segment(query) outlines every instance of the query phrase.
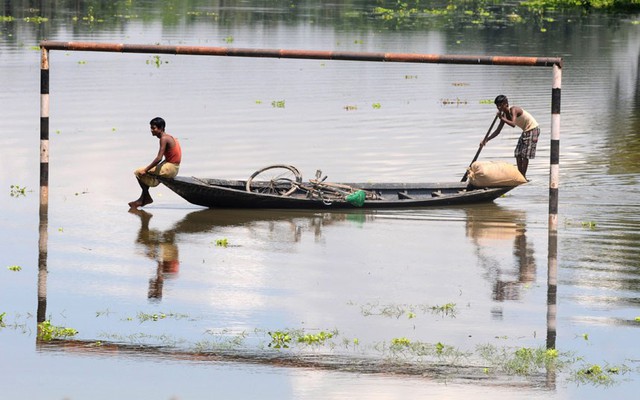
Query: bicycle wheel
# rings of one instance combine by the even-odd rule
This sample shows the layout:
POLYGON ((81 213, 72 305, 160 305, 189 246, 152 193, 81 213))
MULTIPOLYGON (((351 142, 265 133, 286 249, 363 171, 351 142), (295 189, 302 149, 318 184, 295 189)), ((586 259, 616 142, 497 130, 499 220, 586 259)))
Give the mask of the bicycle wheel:
POLYGON ((302 183, 302 176, 298 169, 292 166, 278 164, 265 167, 253 173, 246 183, 246 190, 250 192, 286 196, 290 195, 295 191, 297 187, 295 183, 302 183))

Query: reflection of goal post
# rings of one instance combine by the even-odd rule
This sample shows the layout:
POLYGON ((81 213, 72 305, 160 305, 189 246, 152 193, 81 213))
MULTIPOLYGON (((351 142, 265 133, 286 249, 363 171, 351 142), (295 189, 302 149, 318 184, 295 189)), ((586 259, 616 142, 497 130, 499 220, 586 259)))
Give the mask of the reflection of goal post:
POLYGON ((550 163, 549 200, 549 231, 555 233, 557 228, 559 173, 560 102, 561 96, 561 82, 562 58, 536 57, 492 56, 438 55, 429 54, 395 53, 345 52, 302 50, 249 49, 218 47, 148 45, 81 42, 65 42, 43 41, 39 44, 41 48, 41 99, 40 122, 40 210, 46 212, 48 205, 49 145, 49 50, 109 52, 191 55, 246 57, 339 60, 379 62, 426 63, 484 65, 504 65, 530 67, 553 67, 550 163))

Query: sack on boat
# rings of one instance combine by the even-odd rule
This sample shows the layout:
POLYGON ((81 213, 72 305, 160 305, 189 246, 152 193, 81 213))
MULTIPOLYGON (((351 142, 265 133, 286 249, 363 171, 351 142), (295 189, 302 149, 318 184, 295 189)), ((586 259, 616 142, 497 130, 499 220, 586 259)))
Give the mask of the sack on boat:
POLYGON ((357 207, 362 207, 365 201, 366 196, 366 192, 362 190, 357 190, 357 191, 346 196, 346 201, 353 205, 357 207))
POLYGON ((469 180, 470 184, 476 187, 506 187, 517 186, 527 182, 526 178, 522 175, 515 165, 502 161, 486 161, 480 162, 476 161, 469 167, 469 180))

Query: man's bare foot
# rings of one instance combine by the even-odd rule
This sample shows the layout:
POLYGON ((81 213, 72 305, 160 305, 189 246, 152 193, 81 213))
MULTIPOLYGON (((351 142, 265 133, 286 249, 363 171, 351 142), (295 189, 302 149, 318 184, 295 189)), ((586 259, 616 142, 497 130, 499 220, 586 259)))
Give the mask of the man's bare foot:
POLYGON ((143 206, 143 202, 141 200, 137 200, 135 201, 129 202, 128 204, 131 209, 136 209, 139 207, 143 206))

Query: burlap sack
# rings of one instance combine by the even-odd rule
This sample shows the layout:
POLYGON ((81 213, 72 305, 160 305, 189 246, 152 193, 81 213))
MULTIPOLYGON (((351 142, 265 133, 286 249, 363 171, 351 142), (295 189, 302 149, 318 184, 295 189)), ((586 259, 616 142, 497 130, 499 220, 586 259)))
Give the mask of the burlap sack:
POLYGON ((510 187, 519 185, 527 182, 526 178, 521 174, 515 165, 501 161, 484 161, 480 162, 476 161, 470 166, 468 175, 470 184, 476 187, 510 187))

